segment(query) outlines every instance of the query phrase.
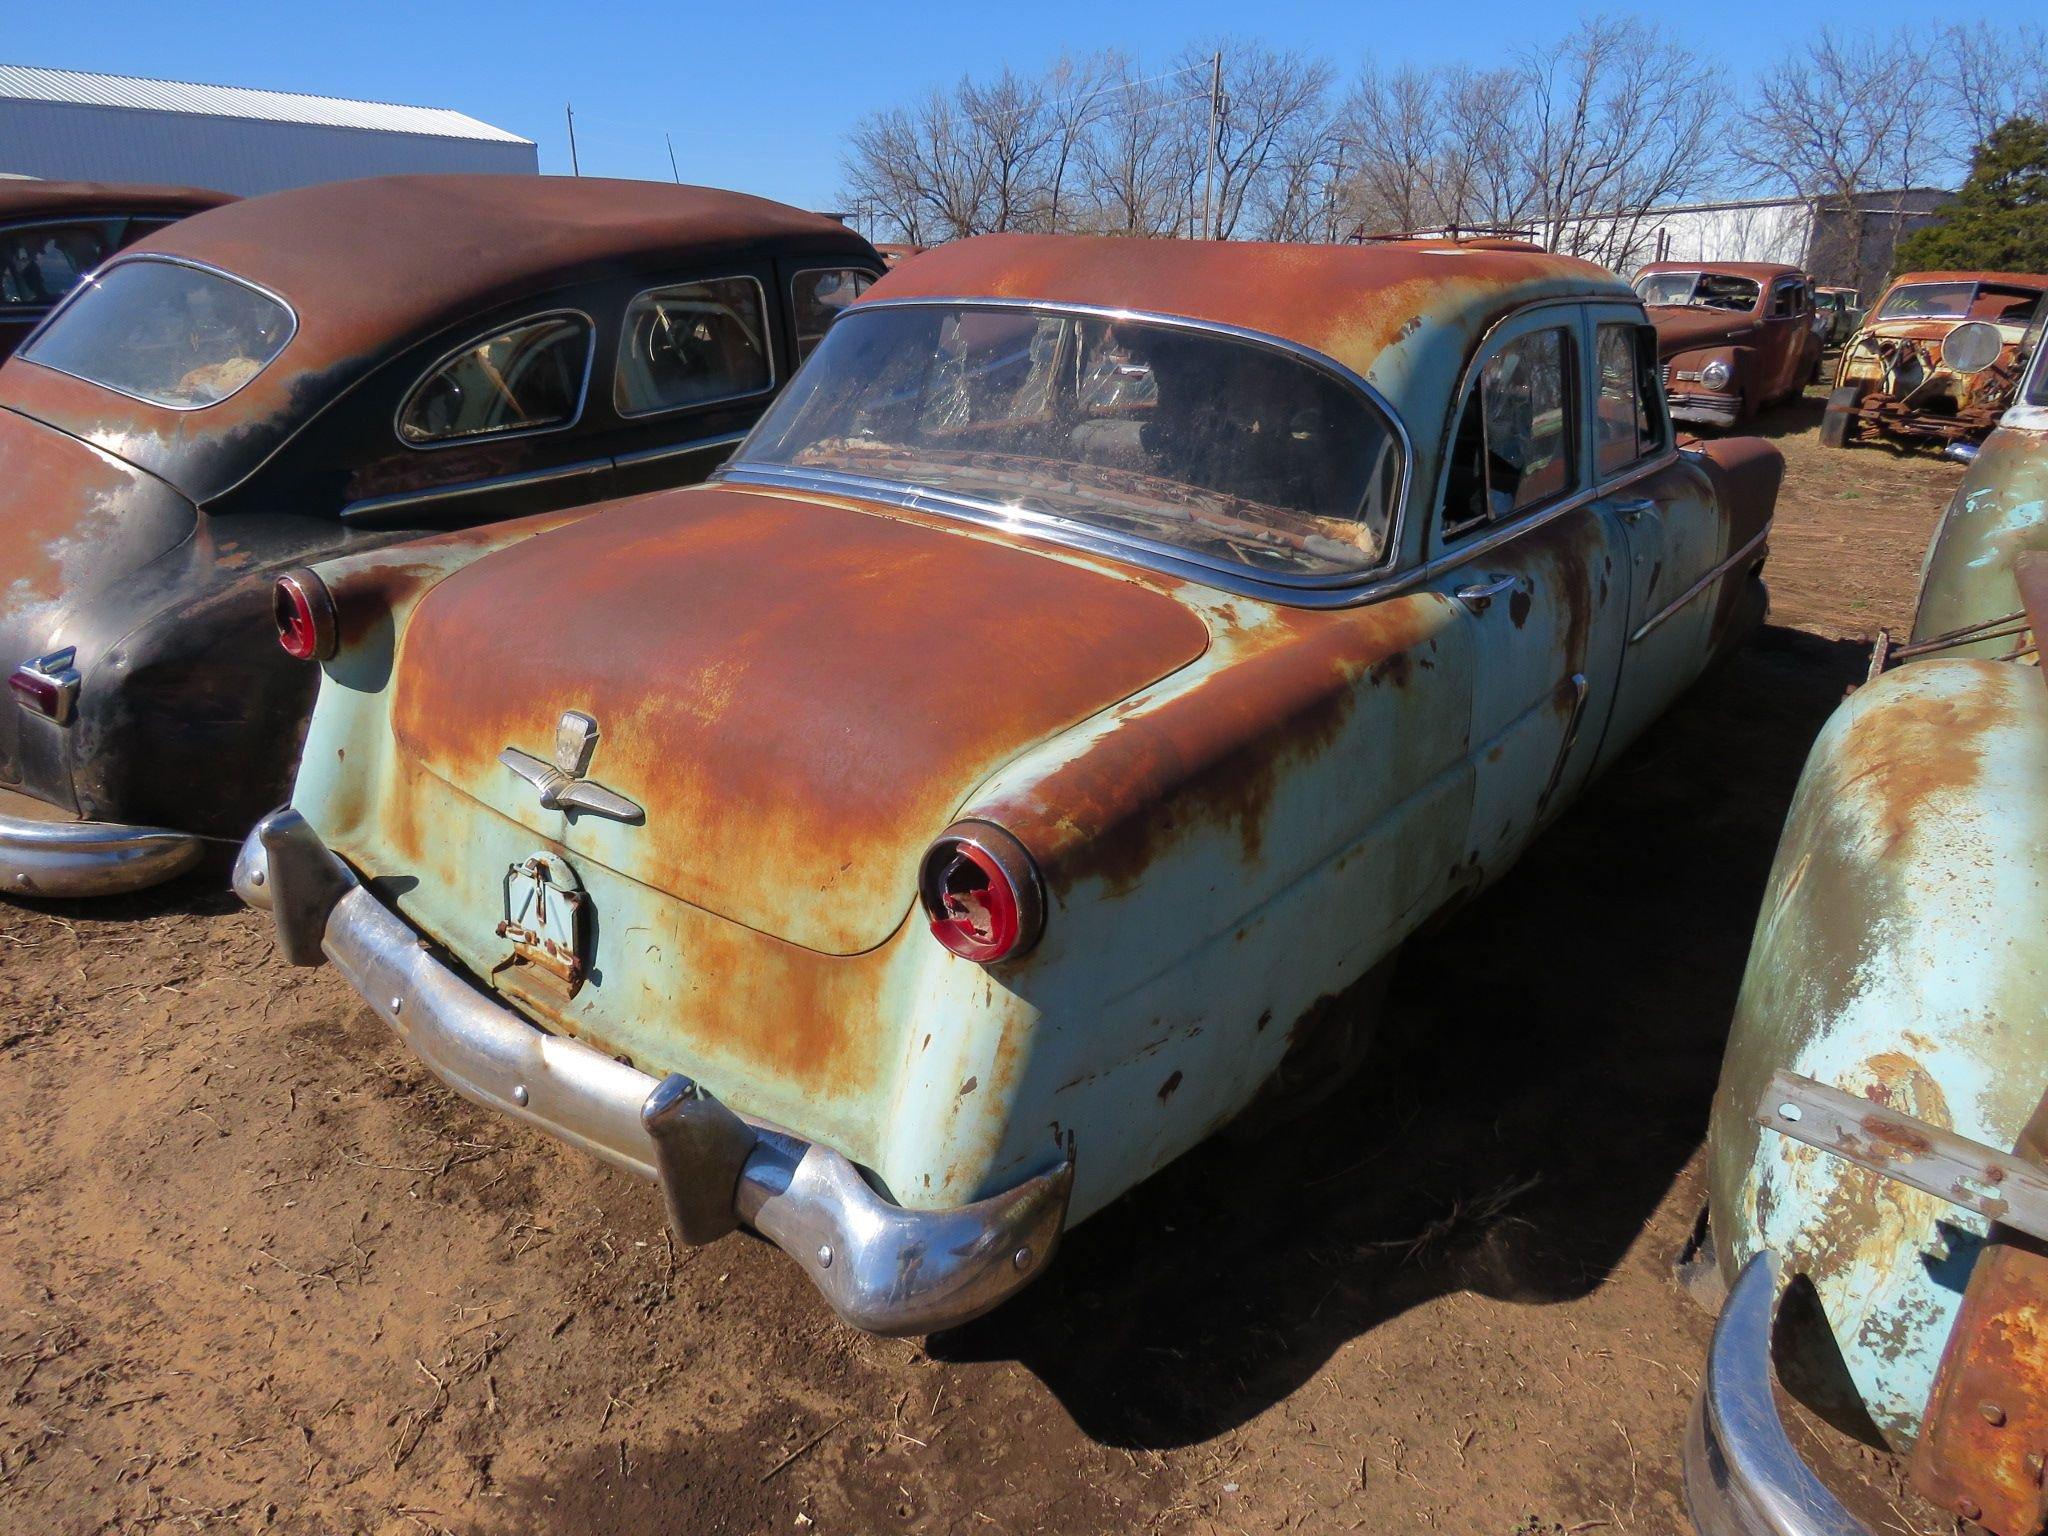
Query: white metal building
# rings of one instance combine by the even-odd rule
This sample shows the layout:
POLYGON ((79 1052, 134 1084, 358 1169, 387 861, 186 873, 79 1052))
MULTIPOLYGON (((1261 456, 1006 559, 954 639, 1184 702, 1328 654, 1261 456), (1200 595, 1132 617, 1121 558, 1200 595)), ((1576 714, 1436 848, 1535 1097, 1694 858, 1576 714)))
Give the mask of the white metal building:
POLYGON ((452 110, 0 64, 0 173, 58 179, 196 185, 248 196, 324 181, 406 172, 538 172, 536 143, 452 110))

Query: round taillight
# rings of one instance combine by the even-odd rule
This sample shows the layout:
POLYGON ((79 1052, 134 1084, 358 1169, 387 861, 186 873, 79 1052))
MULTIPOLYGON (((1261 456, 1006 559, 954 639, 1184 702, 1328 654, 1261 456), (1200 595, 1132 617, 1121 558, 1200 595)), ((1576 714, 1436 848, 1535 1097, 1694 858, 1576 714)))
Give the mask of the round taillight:
POLYGON ((280 644, 289 655, 300 660, 327 660, 337 652, 337 633, 332 595, 317 575, 307 570, 296 570, 280 576, 274 585, 273 612, 280 644))
POLYGON ((963 821, 948 829, 926 852, 920 871, 920 899, 934 937, 952 953, 985 965, 1018 956, 1031 949, 1043 928, 1044 904, 1039 874, 1028 852, 1012 835, 989 823, 963 821))

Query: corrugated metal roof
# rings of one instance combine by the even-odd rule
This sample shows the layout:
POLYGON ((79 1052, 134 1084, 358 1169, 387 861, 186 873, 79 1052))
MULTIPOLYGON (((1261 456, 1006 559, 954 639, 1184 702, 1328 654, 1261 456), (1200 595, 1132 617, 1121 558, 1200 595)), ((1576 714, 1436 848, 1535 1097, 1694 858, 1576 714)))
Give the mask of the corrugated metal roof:
POLYGON ((248 119, 521 144, 533 142, 455 111, 263 90, 0 64, 0 98, 248 119))

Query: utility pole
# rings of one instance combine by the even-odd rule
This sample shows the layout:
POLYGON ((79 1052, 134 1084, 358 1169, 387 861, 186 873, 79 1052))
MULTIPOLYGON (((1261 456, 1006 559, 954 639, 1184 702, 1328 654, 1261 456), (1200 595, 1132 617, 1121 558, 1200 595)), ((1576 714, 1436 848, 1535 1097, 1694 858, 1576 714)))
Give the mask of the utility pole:
POLYGON ((572 175, 580 177, 580 165, 578 161, 574 129, 573 105, 564 103, 567 119, 569 144, 572 160, 572 175))
POLYGON ((1208 127, 1208 150, 1205 173, 1203 204, 1203 239, 1212 239, 1215 224, 1212 199, 1213 185, 1216 173, 1222 104, 1221 83, 1222 54, 1220 50, 1213 56, 1212 81, 1208 127))
POLYGON ((672 135, 665 132, 665 141, 667 145, 672 171, 672 179, 680 185, 680 178, 672 141, 672 135))

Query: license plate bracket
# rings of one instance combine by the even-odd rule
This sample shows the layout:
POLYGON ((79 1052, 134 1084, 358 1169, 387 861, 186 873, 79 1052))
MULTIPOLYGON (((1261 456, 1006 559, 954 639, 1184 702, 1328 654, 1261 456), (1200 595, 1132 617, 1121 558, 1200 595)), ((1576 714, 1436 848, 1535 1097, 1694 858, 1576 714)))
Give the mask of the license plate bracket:
POLYGON ((509 942, 513 953, 493 968, 493 975, 513 966, 531 966, 558 982, 573 998, 587 977, 588 897, 573 869, 557 854, 542 850, 508 867, 503 883, 503 917, 494 931, 509 942))

